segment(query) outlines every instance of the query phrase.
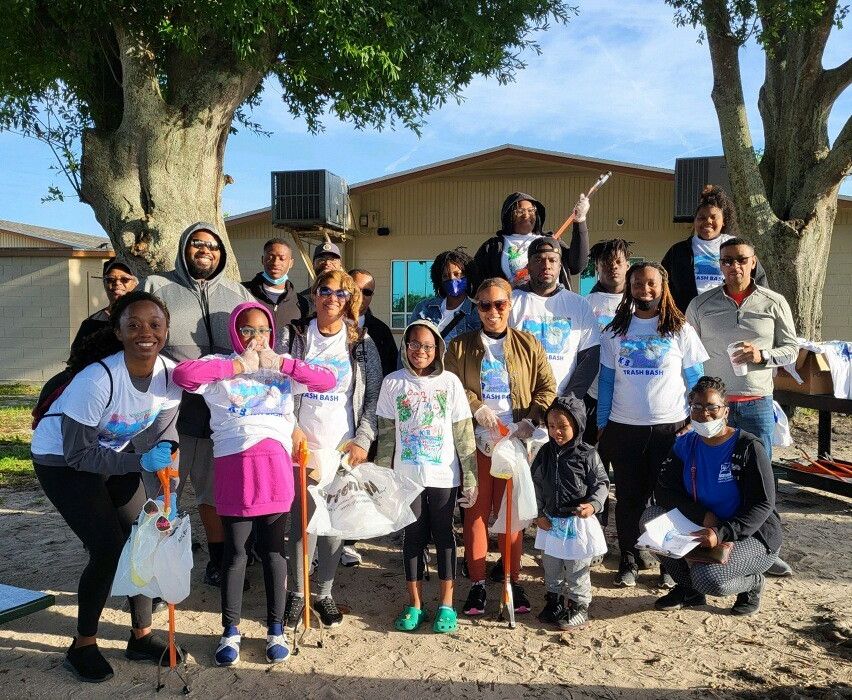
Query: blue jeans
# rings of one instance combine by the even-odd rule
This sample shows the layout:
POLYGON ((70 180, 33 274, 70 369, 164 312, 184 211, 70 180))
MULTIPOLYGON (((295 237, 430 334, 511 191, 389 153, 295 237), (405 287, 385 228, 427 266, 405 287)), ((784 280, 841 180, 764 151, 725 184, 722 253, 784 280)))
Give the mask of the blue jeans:
POLYGON ((730 403, 728 423, 732 426, 753 434, 762 442, 770 461, 772 457, 772 440, 775 424, 773 404, 773 397, 769 395, 752 401, 736 402, 730 403))

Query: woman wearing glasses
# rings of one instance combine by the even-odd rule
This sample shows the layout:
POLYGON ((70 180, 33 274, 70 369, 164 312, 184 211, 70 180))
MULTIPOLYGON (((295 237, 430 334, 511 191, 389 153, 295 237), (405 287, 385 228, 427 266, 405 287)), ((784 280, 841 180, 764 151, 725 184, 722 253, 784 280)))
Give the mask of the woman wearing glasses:
MULTIPOLYGON (((627 272, 624 296, 616 310, 614 319, 601 332, 601 361, 597 418, 599 433, 599 451, 604 462, 612 464, 617 497, 615 512, 617 533, 621 558, 616 585, 635 587, 640 558, 635 545, 640 534, 639 519, 652 494, 661 462, 670 450, 677 434, 688 422, 687 393, 703 373, 703 363, 708 356, 697 334, 677 308, 669 292, 666 271, 657 263, 643 262, 632 265, 627 272)), ((663 584, 673 585, 666 579, 663 584)))
POLYGON ((216 511, 222 520, 225 536, 222 570, 221 601, 223 632, 214 656, 216 666, 232 666, 239 661, 241 638, 239 629, 249 536, 256 530, 256 546, 262 562, 267 602, 267 635, 266 656, 268 663, 280 663, 289 656, 289 646, 283 631, 286 598, 285 523, 294 495, 292 461, 289 453, 295 421, 290 379, 300 382, 314 392, 322 392, 334 386, 334 376, 329 370, 276 354, 270 347, 270 339, 276 337, 272 312, 259 301, 239 304, 230 315, 229 328, 233 352, 229 355, 210 355, 200 359, 181 362, 174 370, 174 382, 186 390, 202 395, 210 410, 213 443, 216 511))
MULTIPOLYGON (((293 388, 298 427, 304 432, 310 449, 338 447, 344 451, 349 465, 355 467, 366 460, 368 451, 377 434, 376 406, 383 376, 380 358, 374 343, 357 325, 362 295, 350 275, 341 270, 330 270, 319 274, 311 289, 317 315, 309 320, 289 326, 278 342, 292 357, 331 369, 336 379, 334 387, 320 395, 298 382, 293 388)), ((310 535, 309 540, 310 555, 317 549, 317 598, 314 605, 325 626, 332 627, 341 624, 343 616, 331 596, 335 573, 341 557, 343 539, 310 535)), ((292 509, 288 545, 289 571, 286 625, 295 627, 300 618, 304 603, 303 585, 300 502, 297 498, 292 509)), ((296 491, 300 488, 296 472, 296 491)))
POLYGON ((135 289, 138 284, 138 280, 132 273, 127 265, 112 258, 106 261, 103 266, 103 275, 102 280, 108 303, 106 307, 97 311, 87 318, 83 320, 71 345, 72 354, 79 347, 83 339, 104 328, 109 327, 110 309, 117 299, 135 289))
POLYGON ((725 385, 718 377, 701 377, 688 396, 692 430, 677 439, 667 459, 663 462, 655 491, 656 506, 648 507, 641 519, 646 522, 674 507, 703 528, 696 533, 703 547, 712 548, 723 543, 734 543, 726 563, 688 563, 683 559, 662 558, 662 565, 677 584, 671 592, 656 601, 655 608, 662 610, 673 610, 706 604, 706 595, 723 597, 737 595, 731 613, 737 615, 753 615, 759 608, 765 574, 774 562, 782 543, 781 521, 775 507, 774 479, 770 461, 761 441, 753 435, 727 425, 728 409, 725 385))
MULTIPOLYGON (((78 585, 77 634, 66 654, 64 666, 85 682, 102 682, 112 677, 114 671, 97 646, 98 623, 107 599, 125 541, 146 500, 140 472, 155 472, 171 465, 171 447, 162 440, 177 440, 174 424, 182 391, 170 378, 175 364, 160 355, 169 331, 169 312, 159 297, 137 290, 116 300, 110 315, 110 325, 85 339, 74 354, 69 369, 74 378, 48 406, 35 427, 31 448, 34 470, 47 497, 85 547, 89 558, 78 585)), ((149 597, 135 596, 129 599, 132 628, 125 653, 129 659, 159 662, 167 643, 164 637, 151 631, 152 603, 149 597)))
MULTIPOLYGON (((555 382, 544 348, 531 334, 508 327, 511 306, 512 288, 504 278, 491 278, 482 282, 475 297, 483 329, 466 333, 452 340, 446 356, 446 368, 458 376, 464 387, 475 422, 487 431, 495 431, 499 424, 518 424, 516 434, 523 438, 531 436, 535 425, 543 420, 546 411, 555 398, 555 382)), ((478 490, 463 489, 463 498, 473 504, 467 511, 464 518, 465 557, 472 586, 463 609, 465 615, 480 615, 485 612, 486 600, 485 575, 488 540, 487 526, 491 512, 499 510, 506 482, 490 475, 491 460, 479 448, 476 453, 478 490)), ((530 611, 529 600, 518 582, 523 541, 522 532, 511 535, 512 553, 510 567, 516 613, 525 613, 530 611)), ((500 549, 504 551, 505 535, 499 535, 500 549)))

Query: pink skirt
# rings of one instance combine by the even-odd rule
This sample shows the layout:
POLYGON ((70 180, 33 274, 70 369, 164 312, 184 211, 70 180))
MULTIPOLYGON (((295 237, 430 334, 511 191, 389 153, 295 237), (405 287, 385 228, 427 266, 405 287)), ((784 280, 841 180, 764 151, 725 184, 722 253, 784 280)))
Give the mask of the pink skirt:
POLYGON ((250 517, 289 512, 294 496, 293 468, 289 454, 278 441, 267 438, 240 453, 214 458, 215 487, 215 504, 218 515, 236 517, 250 517))

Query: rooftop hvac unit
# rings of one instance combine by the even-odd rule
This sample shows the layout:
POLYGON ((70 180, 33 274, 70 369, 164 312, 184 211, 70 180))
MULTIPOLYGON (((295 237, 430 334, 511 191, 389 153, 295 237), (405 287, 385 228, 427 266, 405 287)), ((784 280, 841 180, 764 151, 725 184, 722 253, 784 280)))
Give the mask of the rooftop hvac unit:
POLYGON ((272 171, 272 203, 273 225, 299 229, 323 227, 342 231, 346 229, 348 203, 348 189, 345 181, 340 177, 326 170, 272 171))
POLYGON ((709 184, 721 186, 730 195, 730 185, 726 163, 724 156, 676 159, 675 169, 674 210, 673 222, 692 222, 702 189, 709 184))

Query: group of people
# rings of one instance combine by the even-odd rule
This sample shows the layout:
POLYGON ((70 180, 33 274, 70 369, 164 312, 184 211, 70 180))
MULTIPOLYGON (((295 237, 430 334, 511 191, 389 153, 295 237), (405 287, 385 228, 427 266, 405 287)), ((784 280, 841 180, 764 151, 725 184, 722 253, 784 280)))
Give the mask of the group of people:
MULTIPOLYGON (((505 481, 491 475, 491 452, 503 434, 526 442, 546 429, 547 439, 531 463, 546 596, 539 619, 567 630, 588 624, 592 588, 589 572, 600 552, 576 545, 576 533, 597 530, 608 516, 609 474, 615 476, 618 585, 635 586, 639 569, 658 565, 635 547, 643 522, 674 506, 702 526, 697 535, 705 547, 735 542, 727 564, 705 564, 662 558, 661 584, 672 589, 656 603, 661 610, 704 604, 706 595, 737 595, 732 613, 755 613, 767 571, 790 572, 777 556, 782 542, 771 469, 772 367, 787 364, 798 352, 791 313, 783 297, 767 288, 752 243, 736 235, 732 206, 723 191, 709 186, 702 194, 690 238, 673 246, 662 263, 631 262, 631 242, 616 238, 589 246, 587 197, 577 203, 569 244, 544 231, 545 207, 528 193, 512 193, 502 205, 500 229, 471 257, 463 248, 439 253, 430 269, 435 295, 416 306, 398 346, 389 328, 369 311, 376 281, 366 269, 344 270, 339 248, 328 241, 313 252, 314 284, 298 293, 289 278, 293 255, 286 241, 274 237, 263 246, 261 273, 241 285, 224 277, 227 250, 214 226, 198 222, 181 236, 174 270, 138 283, 129 266, 112 260, 103 269, 109 306, 86 321, 73 345, 65 385, 36 426, 31 447, 35 471, 48 497, 87 549, 88 559, 78 590, 78 630, 64 662, 82 681, 106 681, 114 671, 97 647, 97 629, 124 542, 147 496, 157 496, 156 472, 172 465, 172 440, 179 445, 179 501, 186 483, 192 483, 209 553, 203 582, 221 588, 222 635, 213 655, 216 666, 239 663, 241 608, 249 558, 261 559, 267 604, 267 661, 282 662, 290 655, 287 634, 311 604, 327 627, 343 622, 332 592, 338 564, 360 564, 356 543, 308 534, 308 548, 315 563, 314 600, 305 601, 299 472, 293 468, 295 446, 337 447, 348 470, 368 461, 391 468, 424 487, 411 507, 415 521, 403 530, 402 550, 408 599, 393 625, 410 633, 429 619, 437 634, 457 630, 455 510, 461 508, 465 574, 471 583, 461 613, 481 616, 487 609, 487 580, 503 578, 502 560, 488 573, 489 525, 504 497, 505 481), (433 616, 422 589, 428 546, 434 545, 440 586, 433 616), (598 282, 586 298, 570 290, 570 280, 592 257, 598 282)), ((166 641, 151 629, 152 600, 139 595, 130 601, 132 628, 125 653, 132 659, 159 661, 166 641)), ((498 536, 510 578, 516 614, 533 608, 520 582, 523 530, 498 536)))

